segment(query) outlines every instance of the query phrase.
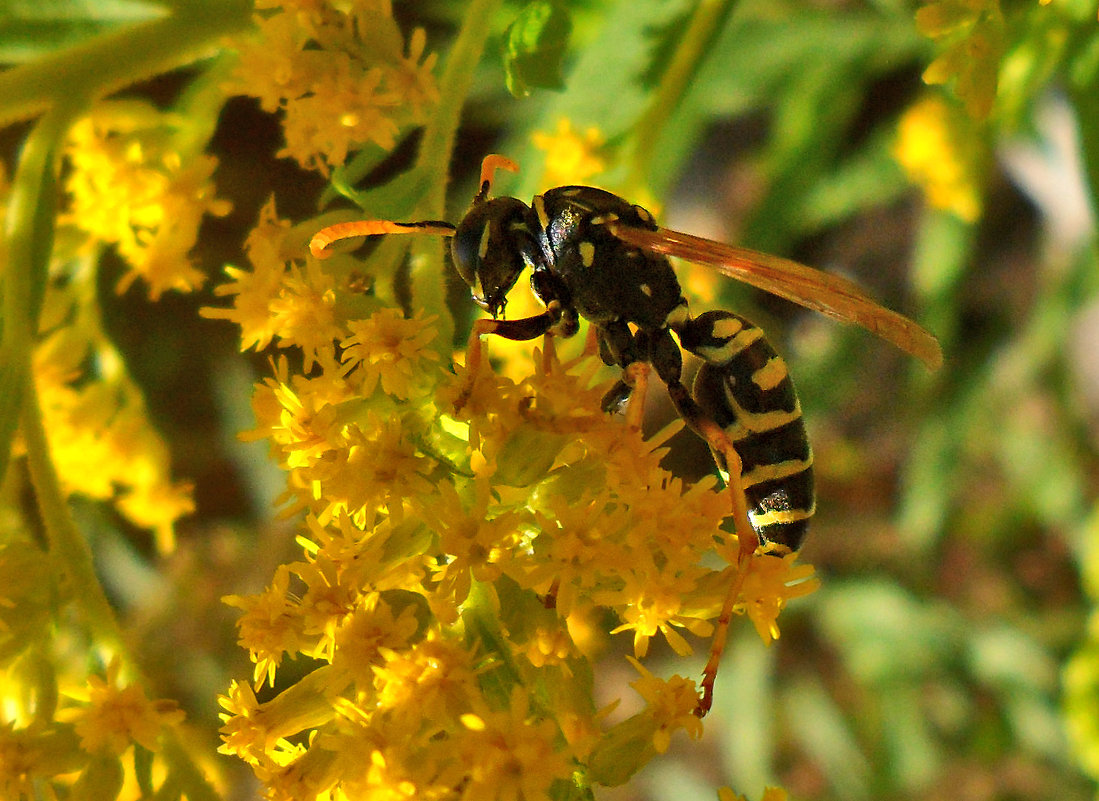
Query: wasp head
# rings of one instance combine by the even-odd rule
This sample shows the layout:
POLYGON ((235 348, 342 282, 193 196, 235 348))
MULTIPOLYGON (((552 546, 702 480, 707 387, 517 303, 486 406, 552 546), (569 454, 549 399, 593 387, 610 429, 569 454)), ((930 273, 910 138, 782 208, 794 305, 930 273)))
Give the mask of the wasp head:
POLYGON ((485 201, 475 202, 456 229, 451 241, 452 257, 458 273, 470 288, 475 302, 495 317, 502 315, 506 302, 506 297, 525 267, 531 265, 535 247, 530 219, 532 210, 516 198, 502 197, 485 201))

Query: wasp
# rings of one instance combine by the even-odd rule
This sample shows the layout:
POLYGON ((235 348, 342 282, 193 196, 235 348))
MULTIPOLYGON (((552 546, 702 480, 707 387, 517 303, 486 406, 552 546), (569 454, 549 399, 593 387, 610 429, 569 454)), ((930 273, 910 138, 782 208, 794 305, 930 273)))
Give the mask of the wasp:
MULTIPOLYGON (((647 210, 605 190, 587 186, 562 186, 535 196, 529 206, 515 197, 488 197, 496 169, 518 170, 517 164, 503 156, 489 155, 483 160, 478 193, 458 226, 445 221, 394 222, 375 219, 337 224, 319 231, 309 243, 313 256, 324 259, 331 244, 346 238, 384 234, 426 234, 450 237, 453 264, 479 306, 492 316, 474 322, 467 362, 473 376, 481 356, 481 337, 487 333, 522 342, 546 335, 569 337, 578 332, 580 317, 590 322, 603 363, 623 369, 621 377, 603 399, 603 409, 613 411, 633 395, 636 409, 650 369, 657 374, 684 422, 707 442, 719 468, 726 472, 741 563, 761 545, 770 553, 798 551, 815 508, 812 454, 794 387, 785 364, 756 325, 729 311, 710 311, 693 318, 669 259, 673 256, 712 267, 726 275, 842 321, 858 324, 936 369, 943 361, 937 339, 911 320, 876 303, 853 282, 786 259, 660 227, 647 210), (545 307, 539 315, 510 320, 503 317, 509 292, 528 268, 532 290, 545 307), (683 383, 683 350, 702 361, 690 390, 683 383)), ((717 624, 698 711, 703 716, 711 704, 714 680, 735 598, 732 591, 717 624)))

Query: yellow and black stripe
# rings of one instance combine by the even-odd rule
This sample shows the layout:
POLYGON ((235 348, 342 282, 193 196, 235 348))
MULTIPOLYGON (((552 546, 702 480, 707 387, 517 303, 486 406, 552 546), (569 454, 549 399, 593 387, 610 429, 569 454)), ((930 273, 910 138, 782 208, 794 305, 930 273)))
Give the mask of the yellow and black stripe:
MULTIPOLYGON (((808 522, 815 510, 811 450, 794 386, 782 358, 774 351, 759 328, 732 312, 712 311, 693 319, 679 332, 682 346, 704 360, 695 380, 692 394, 703 411, 726 432, 744 466, 740 480, 748 503, 750 524, 762 540, 797 550, 807 532, 808 522)), ((721 454, 715 451, 714 458, 724 471, 726 462, 721 454)))

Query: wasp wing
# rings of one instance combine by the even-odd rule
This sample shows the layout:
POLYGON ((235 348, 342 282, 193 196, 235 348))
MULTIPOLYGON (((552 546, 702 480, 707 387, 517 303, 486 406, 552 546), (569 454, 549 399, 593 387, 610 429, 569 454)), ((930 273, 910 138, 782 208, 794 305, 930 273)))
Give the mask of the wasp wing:
POLYGON ((936 338, 913 321, 878 304, 854 283, 837 275, 817 270, 787 259, 663 228, 652 230, 611 222, 607 227, 615 236, 628 244, 659 254, 677 257, 710 266, 731 277, 843 322, 855 323, 921 360, 929 369, 936 369, 942 365, 942 350, 936 338))

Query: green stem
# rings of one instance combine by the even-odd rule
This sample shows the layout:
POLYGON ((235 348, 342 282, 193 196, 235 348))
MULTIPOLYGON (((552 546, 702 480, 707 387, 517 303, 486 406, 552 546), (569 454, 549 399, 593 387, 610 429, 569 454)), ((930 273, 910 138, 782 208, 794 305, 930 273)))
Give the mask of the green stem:
POLYGON ((420 148, 417 166, 440 176, 440 180, 428 195, 420 210, 430 216, 441 217, 445 212, 446 190, 449 166, 462 110, 472 82, 475 70, 480 61, 489 32, 488 22, 502 4, 502 0, 471 0, 463 24, 448 56, 440 82, 440 104, 425 129, 420 148))
POLYGON ((19 423, 24 396, 31 376, 31 357, 40 308, 46 282, 55 221, 58 156, 62 140, 73 117, 84 106, 74 95, 65 105, 54 108, 37 123, 24 144, 13 183, 6 216, 6 259, 0 262, 2 283, 0 355, 0 479, 6 472, 12 441, 19 423))
MULTIPOLYGON (((489 24, 503 0, 471 0, 465 14, 463 25, 449 53, 440 83, 441 102, 426 127, 420 147, 417 168, 440 177, 417 210, 424 219, 441 219, 445 213, 449 167, 462 110, 489 33, 489 24)), ((446 303, 446 274, 440 267, 444 262, 441 241, 435 237, 420 237, 412 245, 411 288, 416 305, 438 316, 439 340, 448 348, 453 339, 454 324, 446 303)))
MULTIPOLYGON (((126 653, 123 636, 113 609, 106 597, 95 573, 90 548, 73 521, 67 499, 62 490, 50 453, 34 383, 28 381, 21 429, 26 448, 28 465, 39 511, 53 560, 60 573, 66 594, 80 609, 96 643, 120 654, 126 653)), ((125 658, 127 668, 131 667, 132 660, 125 658)))
MULTIPOLYGON (((67 596, 78 608, 96 645, 118 655, 126 673, 144 688, 151 689, 152 685, 140 668, 128 647, 117 617, 95 573, 91 549, 75 524, 50 455, 48 442, 33 380, 26 385, 21 429, 27 453, 27 462, 52 560, 57 567, 67 596)), ((173 729, 166 729, 163 734, 166 757, 178 782, 185 790, 188 798, 216 801, 219 796, 204 776, 173 729)))
POLYGON ((193 0, 189 2, 177 2, 175 12, 168 16, 128 26, 100 35, 50 56, 0 72, 0 125, 32 116, 68 96, 99 97, 143 79, 211 55, 213 44, 222 37, 244 30, 251 22, 252 4, 246 0, 193 0))
POLYGON ((668 120, 689 88, 712 43, 724 27, 724 23, 736 4, 736 0, 699 0, 686 31, 647 108, 635 127, 637 138, 634 148, 628 183, 635 191, 645 186, 645 177, 659 139, 668 120))

